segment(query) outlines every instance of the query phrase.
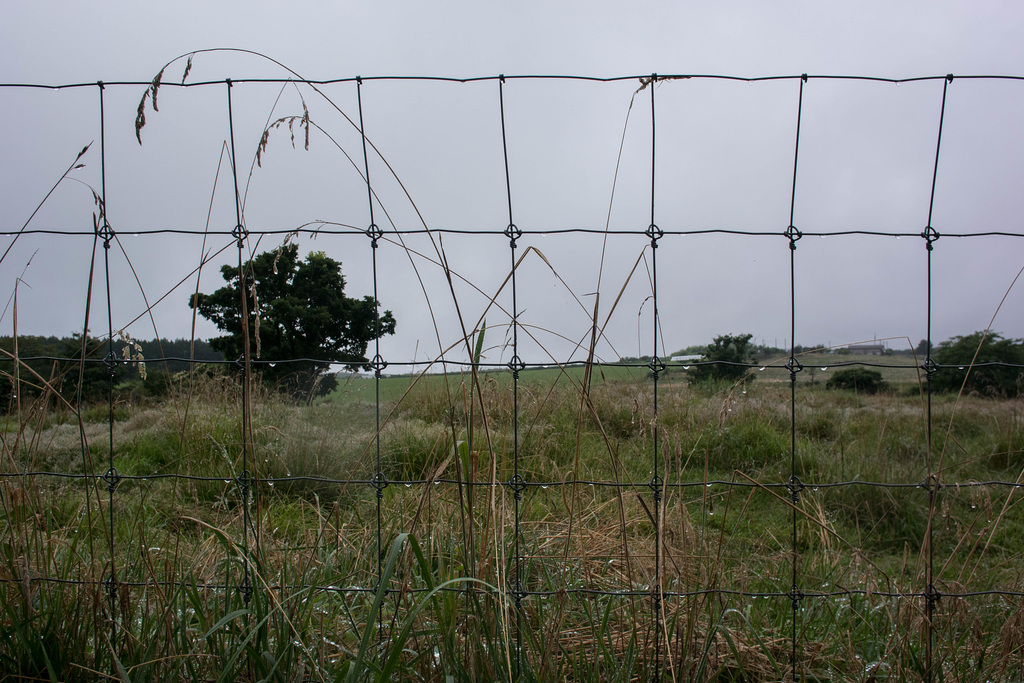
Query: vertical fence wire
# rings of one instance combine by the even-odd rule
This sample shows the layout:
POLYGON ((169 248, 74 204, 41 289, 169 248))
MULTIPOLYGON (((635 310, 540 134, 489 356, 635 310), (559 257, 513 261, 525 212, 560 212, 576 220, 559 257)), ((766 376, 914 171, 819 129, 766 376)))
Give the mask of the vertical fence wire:
POLYGON ((499 101, 506 190, 508 209, 508 224, 503 234, 509 239, 512 306, 511 326, 512 330, 512 357, 507 365, 512 374, 513 392, 513 475, 508 485, 513 494, 514 530, 514 569, 515 573, 510 592, 514 602, 515 611, 516 667, 513 673, 514 680, 523 676, 522 653, 522 600, 525 592, 522 581, 521 530, 521 513, 520 506, 526 483, 519 470, 519 387, 520 371, 526 367, 518 354, 518 312, 516 268, 516 255, 517 241, 522 233, 514 223, 509 166, 503 90, 505 81, 502 75, 499 79, 499 101))
POLYGON ((250 602, 253 590, 250 574, 250 558, 248 538, 250 526, 249 503, 251 476, 248 468, 251 409, 251 357, 247 293, 247 284, 253 275, 244 257, 247 234, 242 217, 235 148, 234 123, 232 105, 232 80, 227 78, 226 83, 231 162, 236 223, 232 233, 237 242, 239 290, 243 345, 242 357, 236 361, 242 376, 242 409, 241 438, 242 472, 234 478, 241 494, 243 530, 242 544, 243 566, 243 582, 238 588, 246 605, 250 602))
POLYGON ((790 379, 791 446, 790 461, 790 477, 787 483, 791 502, 791 584, 789 595, 791 606, 791 674, 794 681, 798 680, 799 645, 798 640, 798 620, 800 605, 804 596, 798 584, 799 577, 798 567, 799 561, 797 535, 798 529, 797 518, 800 492, 805 487, 797 475, 796 450, 796 387, 797 373, 804 369, 796 356, 796 285, 795 260, 796 242, 803 236, 794 224, 796 194, 803 92, 808 75, 804 74, 800 77, 796 126, 789 224, 785 233, 789 241, 790 260, 790 355, 787 363, 790 379))
POLYGON ((109 574, 106 580, 111 623, 111 646, 116 648, 118 632, 117 615, 118 576, 116 567, 114 494, 121 477, 114 463, 114 427, 115 419, 114 390, 117 359, 113 346, 112 300, 110 270, 110 247, 114 234, 107 215, 106 178, 106 154, 104 83, 99 82, 100 138, 100 168, 101 182, 100 195, 101 211, 95 227, 98 236, 103 242, 105 293, 107 320, 107 353, 103 361, 107 370, 108 408, 108 468, 102 479, 107 483, 108 499, 108 528, 109 574))
POLYGON ((658 386, 660 372, 666 368, 659 356, 657 342, 659 329, 658 308, 657 250, 659 238, 664 234, 655 223, 656 135, 656 121, 655 92, 658 75, 653 73, 650 80, 651 112, 651 179, 650 222, 645 234, 650 238, 652 281, 652 357, 650 366, 653 383, 653 415, 652 420, 653 456, 653 474, 649 485, 652 491, 655 541, 655 563, 653 579, 651 585, 652 615, 654 634, 654 663, 653 680, 657 681, 662 679, 661 648, 662 599, 663 595, 661 571, 662 549, 661 502, 664 485, 659 466, 660 452, 659 443, 658 386))
POLYGON ((953 74, 948 74, 943 82, 943 88, 926 227, 921 236, 925 240, 927 263, 926 359, 924 363, 927 396, 926 419, 927 474, 925 484, 928 495, 927 551, 925 601, 927 617, 926 680, 930 683, 934 678, 934 615, 940 595, 934 585, 933 525, 938 492, 941 487, 941 473, 933 470, 932 397, 932 382, 936 368, 931 356, 932 294, 932 254, 935 242, 940 237, 933 225, 933 211, 948 85, 953 81, 953 74))
MULTIPOLYGON (((363 170, 367 189, 369 225, 365 232, 371 241, 375 336, 374 341, 375 355, 370 365, 374 372, 375 404, 375 416, 376 424, 374 436, 375 452, 375 473, 371 483, 376 493, 376 524, 378 571, 377 590, 381 588, 383 580, 382 511, 384 492, 389 483, 382 469, 380 436, 381 426, 381 386, 382 371, 387 365, 380 353, 379 339, 381 335, 380 310, 378 295, 378 273, 377 252, 379 239, 383 236, 383 231, 375 224, 373 194, 368 162, 367 143, 364 124, 361 90, 362 86, 362 78, 356 77, 356 84, 359 121, 359 130, 361 139, 364 165, 363 170)), ((378 610, 378 628, 383 641, 383 612, 378 610)))

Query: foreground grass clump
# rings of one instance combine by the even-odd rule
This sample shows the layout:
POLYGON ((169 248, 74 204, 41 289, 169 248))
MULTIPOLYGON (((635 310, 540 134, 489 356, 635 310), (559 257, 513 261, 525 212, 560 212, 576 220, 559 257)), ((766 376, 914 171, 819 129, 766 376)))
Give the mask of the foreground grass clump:
POLYGON ((244 436, 241 387, 227 376, 176 385, 163 403, 118 407, 110 446, 107 409, 9 414, 4 431, 0 580, 0 668, 15 680, 428 680, 632 680, 660 673, 673 680, 782 680, 796 673, 811 680, 918 680, 926 671, 929 643, 925 591, 929 576, 940 594, 931 631, 932 660, 949 680, 1009 680, 1024 675, 1024 608, 1014 596, 958 594, 1023 590, 1024 516, 1016 505, 1024 460, 1020 401, 935 397, 930 446, 923 402, 905 391, 870 395, 801 384, 792 416, 789 384, 767 378, 736 385, 692 386, 676 375, 661 383, 656 414, 649 378, 607 371, 582 391, 582 372, 523 372, 516 399, 507 374, 383 378, 380 434, 372 380, 348 377, 331 400, 297 408, 256 387, 244 436), (111 458, 121 480, 103 480, 111 458), (663 486, 655 503, 655 457, 663 486), (663 593, 657 613, 652 598, 659 584, 663 593))

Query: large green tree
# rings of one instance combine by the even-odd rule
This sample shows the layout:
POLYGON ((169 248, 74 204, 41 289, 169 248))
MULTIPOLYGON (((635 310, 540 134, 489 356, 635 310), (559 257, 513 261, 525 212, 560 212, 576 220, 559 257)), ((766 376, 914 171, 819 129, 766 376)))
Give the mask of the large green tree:
POLYGON ((962 385, 966 392, 974 391, 987 396, 1018 396, 1021 392, 1024 378, 1024 344, 1019 340, 1007 339, 994 332, 987 335, 980 331, 964 336, 956 336, 939 344, 931 356, 942 368, 936 372, 931 385, 939 391, 959 391, 962 385), (965 383, 965 372, 968 372, 965 383))
MULTIPOLYGON (((251 355, 261 361, 256 367, 266 380, 276 384, 296 397, 307 398, 328 393, 336 387, 334 375, 328 372, 333 362, 351 370, 371 368, 367 353, 368 344, 381 336, 394 333, 396 323, 391 311, 383 311, 377 320, 377 303, 372 297, 350 298, 344 294, 345 280, 341 272, 341 264, 320 252, 311 252, 304 261, 298 258, 298 247, 292 243, 277 251, 258 254, 244 267, 246 302, 251 355)), ((210 345, 230 358, 240 357, 243 351, 243 333, 239 268, 224 265, 220 271, 227 284, 211 294, 197 294, 189 304, 227 334, 210 340, 210 345)))
POLYGON ((688 379, 692 383, 714 380, 736 381, 744 376, 750 371, 746 364, 754 362, 753 355, 754 350, 750 342, 752 334, 733 334, 716 336, 711 344, 707 345, 702 354, 701 362, 709 364, 692 367, 688 372, 688 379))

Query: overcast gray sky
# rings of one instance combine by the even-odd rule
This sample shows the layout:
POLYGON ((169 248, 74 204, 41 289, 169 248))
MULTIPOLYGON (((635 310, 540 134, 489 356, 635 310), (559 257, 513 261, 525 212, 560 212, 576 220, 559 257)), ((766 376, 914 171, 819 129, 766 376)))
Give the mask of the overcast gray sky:
MULTIPOLYGON (((623 75, 684 73, 747 76, 827 74, 897 78, 977 74, 1024 75, 1024 7, 1012 2, 794 2, 505 2, 281 2, 241 2, 8 2, 0 6, 0 82, 50 84, 150 80, 167 61, 196 49, 228 46, 262 52, 311 80, 367 76, 623 75)), ((600 321, 610 320, 598 353, 605 360, 651 352, 650 247, 643 236, 555 235, 564 228, 643 230, 650 221, 650 95, 644 91, 628 110, 638 80, 609 83, 509 80, 504 95, 514 220, 527 234, 520 241, 519 306, 526 333, 521 354, 528 362, 580 359, 598 289, 600 321)), ((154 301, 153 318, 161 337, 189 336, 192 318, 186 303, 202 253, 230 247, 206 266, 199 287, 207 293, 222 284, 217 267, 236 258, 229 237, 133 236, 134 231, 175 228, 227 230, 235 224, 228 166, 217 169, 228 133, 225 85, 190 89, 161 88, 158 114, 149 109, 141 147, 135 139, 134 119, 144 86, 105 89, 106 185, 109 219, 127 255, 111 250, 114 328, 125 327, 154 301)), ((795 79, 752 84, 694 79, 657 85, 656 222, 664 231, 722 229, 780 233, 788 226, 799 84, 795 79)), ((900 85, 812 79, 805 85, 794 224, 806 233, 854 230, 918 233, 926 226, 943 83, 939 80, 900 85)), ((398 81, 364 81, 362 92, 366 131, 411 196, 411 203, 379 157, 369 159, 379 225, 393 226, 501 230, 508 222, 497 81, 462 84, 398 81)), ((359 136, 327 101, 307 87, 239 84, 232 91, 236 144, 248 229, 291 229, 318 219, 353 226, 352 234, 301 239, 301 250, 320 249, 343 262, 351 297, 372 292, 366 187, 346 153, 361 167, 359 136), (309 151, 292 149, 286 130, 272 133, 262 168, 248 172, 267 120, 302 113, 303 99, 318 130, 312 130, 309 151)), ((668 352, 728 332, 746 332, 780 346, 790 335, 789 248, 780 236, 672 235, 662 238, 657 256, 663 350, 668 352)), ((796 252, 797 342, 842 344, 884 337, 901 349, 926 336, 925 248, 920 237, 834 237, 801 239, 796 252)), ((510 270, 506 238, 445 236, 443 250, 457 276, 454 299, 435 259, 441 242, 420 236, 385 240, 378 251, 379 299, 398 319, 398 335, 382 342, 382 355, 392 361, 433 358, 453 344, 452 359, 465 359, 455 302, 468 328, 487 316, 491 361, 507 361, 508 290, 497 295, 499 310, 486 308, 510 270)), ((32 220, 29 228, 89 230, 94 206, 88 186, 100 190, 98 87, 70 90, 0 89, 0 196, 3 232, 16 233, 82 147, 95 140, 83 161, 32 220)), ((1024 82, 955 79, 949 86, 932 224, 942 234, 1024 230, 1024 82)), ((21 334, 66 334, 82 327, 92 238, 21 236, 0 265, 4 303, 18 285, 18 327, 21 334)), ((933 340, 985 328, 1024 261, 1024 238, 940 238, 933 256, 933 340)), ((289 74, 265 59, 234 52, 197 55, 188 81, 285 77, 289 74)), ((1007 298, 993 328, 1009 336, 1024 336, 1022 283, 1007 298)), ((354 83, 322 88, 347 115, 357 118, 354 83)), ((136 338, 154 337, 153 322, 143 318, 128 328, 136 338)), ((93 303, 92 330, 106 330, 106 310, 93 303)), ((185 62, 170 66, 164 81, 180 81, 185 62)), ((252 250, 273 249, 282 238, 266 236, 252 250)), ((12 308, 0 320, 3 335, 13 328, 12 308)), ((201 321, 199 337, 217 333, 201 321)))

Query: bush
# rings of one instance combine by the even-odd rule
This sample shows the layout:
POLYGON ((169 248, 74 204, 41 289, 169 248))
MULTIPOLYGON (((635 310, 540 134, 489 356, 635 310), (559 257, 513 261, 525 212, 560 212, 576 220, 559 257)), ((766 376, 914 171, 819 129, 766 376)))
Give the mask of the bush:
POLYGON ((962 386, 965 392, 976 392, 984 396, 1003 397, 1012 397, 1020 395, 1024 369, 1018 366, 1024 365, 1024 346, 1021 341, 1002 338, 998 333, 986 334, 980 331, 964 336, 956 336, 940 344, 932 357, 939 366, 956 366, 941 368, 932 378, 932 387, 939 391, 959 391, 962 386), (987 363, 997 363, 1010 365, 987 365, 987 363), (965 382, 964 369, 967 373, 965 382))
POLYGON ((888 384, 883 380, 880 372, 863 368, 853 368, 836 371, 826 384, 826 389, 845 389, 870 394, 874 394, 888 390, 888 384))
POLYGON ((736 381, 744 377, 749 371, 747 365, 753 363, 753 350, 750 343, 752 334, 742 334, 738 335, 722 335, 715 337, 713 342, 706 347, 700 362, 708 364, 697 365, 688 371, 688 378, 691 384, 711 380, 717 380, 736 381))

